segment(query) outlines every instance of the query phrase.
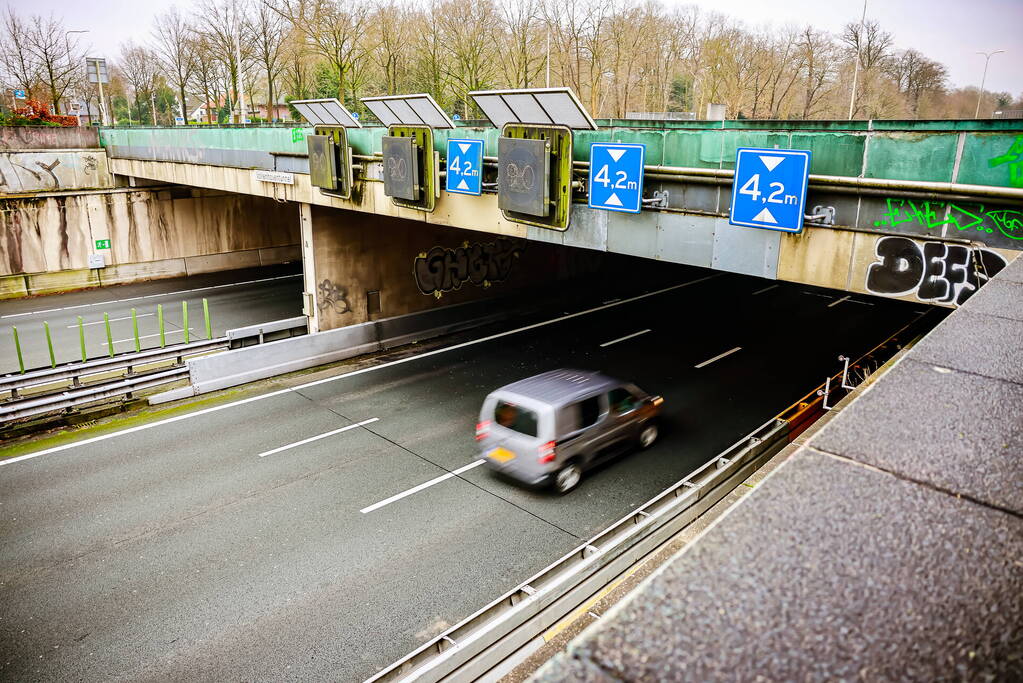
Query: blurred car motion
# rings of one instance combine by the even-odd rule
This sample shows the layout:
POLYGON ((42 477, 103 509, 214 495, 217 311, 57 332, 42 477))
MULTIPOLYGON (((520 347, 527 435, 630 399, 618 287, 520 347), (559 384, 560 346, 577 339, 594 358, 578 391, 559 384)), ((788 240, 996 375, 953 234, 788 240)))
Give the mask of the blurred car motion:
POLYGON ((565 493, 577 486, 585 471, 610 458, 630 450, 649 447, 658 437, 658 419, 663 401, 661 397, 648 394, 634 385, 594 372, 560 368, 509 384, 489 394, 484 401, 476 429, 476 438, 481 448, 480 457, 493 469, 531 486, 553 485, 558 492, 565 493))

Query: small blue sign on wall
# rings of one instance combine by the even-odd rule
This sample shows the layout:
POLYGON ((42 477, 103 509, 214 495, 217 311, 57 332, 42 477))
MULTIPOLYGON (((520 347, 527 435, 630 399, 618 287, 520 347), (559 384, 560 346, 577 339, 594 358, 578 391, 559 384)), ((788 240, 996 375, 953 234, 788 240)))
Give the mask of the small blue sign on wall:
POLYGON ((484 147, 484 141, 476 139, 449 139, 447 150, 447 163, 446 190, 451 193, 474 195, 481 195, 482 189, 482 170, 484 147))
POLYGON ((15 99, 26 99, 26 91, 23 89, 16 89, 12 92, 15 99))
POLYGON ((629 143, 592 143, 590 150, 590 167, 588 189, 588 205, 592 208, 619 212, 640 213, 642 205, 643 175, 645 155, 645 145, 629 143))
POLYGON ((736 225, 795 233, 802 231, 811 153, 805 150, 794 150, 739 148, 737 152, 729 223, 736 225))

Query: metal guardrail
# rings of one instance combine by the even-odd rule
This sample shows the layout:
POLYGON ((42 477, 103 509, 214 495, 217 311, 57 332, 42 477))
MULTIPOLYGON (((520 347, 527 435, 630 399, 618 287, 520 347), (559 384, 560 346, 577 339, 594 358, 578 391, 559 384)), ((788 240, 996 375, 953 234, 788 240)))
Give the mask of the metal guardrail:
POLYGON ((694 472, 510 591, 374 676, 369 681, 412 681, 471 680, 485 674, 566 616, 639 559, 659 546, 730 492, 766 459, 788 444, 788 422, 772 419, 694 472))
POLYGON ((258 345, 267 341, 267 336, 273 336, 277 338, 286 338, 308 333, 308 319, 305 315, 284 319, 228 330, 226 335, 232 349, 241 347, 246 345, 245 341, 255 338, 258 345))
POLYGON ((43 368, 20 374, 10 374, 0 377, 0 394, 7 393, 10 398, 0 403, 0 425, 13 420, 40 416, 89 404, 105 399, 126 395, 130 397, 133 392, 187 378, 190 370, 183 361, 188 357, 243 346, 247 340, 256 339, 255 344, 262 344, 274 335, 287 337, 307 332, 307 318, 297 317, 228 330, 224 337, 102 358, 50 368, 43 368), (135 368, 173 360, 175 366, 156 372, 137 374, 135 368), (119 376, 87 382, 87 378, 120 371, 119 376), (39 386, 40 391, 26 396, 19 392, 39 386))
POLYGON ((212 340, 206 340, 108 357, 58 366, 54 368, 43 368, 20 374, 10 374, 0 377, 0 392, 10 392, 12 400, 19 398, 18 391, 35 386, 43 386, 67 381, 75 388, 79 387, 83 378, 102 373, 123 370, 130 375, 135 367, 168 360, 175 359, 180 365, 184 357, 226 348, 229 340, 225 337, 212 340))
POLYGON ((102 382, 92 386, 81 387, 74 390, 47 394, 39 397, 25 398, 0 406, 0 422, 41 415, 60 410, 64 410, 113 397, 131 394, 135 391, 168 383, 187 377, 188 373, 187 367, 181 366, 167 370, 137 375, 111 382, 102 382))

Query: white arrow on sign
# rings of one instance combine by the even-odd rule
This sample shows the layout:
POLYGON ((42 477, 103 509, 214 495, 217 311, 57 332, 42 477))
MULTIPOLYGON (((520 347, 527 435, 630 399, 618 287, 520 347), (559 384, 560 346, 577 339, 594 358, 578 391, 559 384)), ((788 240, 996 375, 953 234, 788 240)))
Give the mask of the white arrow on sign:
POLYGON ((464 178, 460 180, 460 181, 456 187, 456 189, 466 190, 470 189, 466 182, 464 178))
POLYGON ((608 205, 621 207, 623 205, 619 198, 617 197, 616 193, 612 193, 605 201, 605 204, 608 205))
POLYGON ((626 153, 627 149, 615 149, 607 148, 608 153, 616 163, 619 161, 622 156, 626 153))
POLYGON ((772 171, 783 161, 785 157, 778 156, 774 156, 758 155, 762 162, 767 167, 768 171, 772 171))
POLYGON ((464 154, 468 153, 469 150, 471 146, 471 143, 458 143, 458 145, 462 152, 464 154))
POLYGON ((767 208, 763 208, 752 220, 754 221, 778 224, 774 217, 767 208))

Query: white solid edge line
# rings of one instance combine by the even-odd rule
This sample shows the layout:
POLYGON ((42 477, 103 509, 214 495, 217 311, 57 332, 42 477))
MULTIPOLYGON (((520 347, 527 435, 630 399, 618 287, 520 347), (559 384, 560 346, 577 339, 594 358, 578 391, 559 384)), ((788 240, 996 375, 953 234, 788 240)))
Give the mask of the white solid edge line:
POLYGON ((754 295, 758 295, 778 287, 781 285, 775 284, 756 291, 751 294, 754 295))
POLYGON ((598 346, 602 347, 606 347, 619 342, 623 341, 651 332, 651 329, 645 329, 640 331, 603 343, 598 346))
MULTIPOLYGON (((91 322, 82 322, 82 327, 102 324, 107 321, 95 321, 91 322)), ((132 320, 131 316, 124 316, 126 317, 110 318, 108 322, 113 322, 125 320, 132 320)), ((143 314, 137 314, 137 318, 154 316, 156 313, 145 313, 143 314)), ((74 329, 79 326, 76 324, 65 326, 69 329, 74 329)))
POLYGON ((701 368, 710 364, 727 356, 740 350, 743 347, 735 347, 735 348, 720 354, 701 363, 694 366, 696 368, 701 368))
POLYGON ((220 288, 246 285, 298 277, 302 277, 302 273, 255 280, 182 290, 172 292, 152 294, 109 301, 103 301, 66 307, 40 310, 0 316, 0 319, 10 318, 77 309, 101 305, 106 305, 152 298, 163 296, 171 296, 175 295, 220 288))
POLYGON ((363 515, 383 507, 391 503, 411 495, 446 480, 454 477, 460 474, 484 463, 483 459, 479 459, 469 464, 423 483, 419 485, 381 501, 360 510, 363 515))
MULTIPOLYGON (((121 343, 131 342, 135 340, 134 338, 121 339, 112 341, 114 344, 121 343)), ((142 335, 138 339, 145 339, 160 336, 160 333, 152 333, 154 334, 142 335)), ((183 327, 182 329, 169 330, 165 332, 165 335, 176 333, 184 333, 183 327)), ((195 328, 190 327, 189 332, 196 332, 195 328)), ((104 340, 101 345, 106 346, 109 344, 104 340)))
POLYGON ((445 347, 338 375, 220 405, 107 434, 42 450, 37 452, 0 460, 1 466, 97 442, 220 411, 229 408, 299 391, 306 388, 336 381, 384 368, 402 364, 450 351, 489 341, 532 329, 543 327, 554 323, 625 304, 709 280, 722 275, 714 274, 643 294, 610 304, 603 305, 503 332, 445 347))
POLYGON ((268 456, 334 435, 378 421, 379 418, 374 417, 363 421, 305 439, 283 446, 258 454, 260 458, 268 456))

